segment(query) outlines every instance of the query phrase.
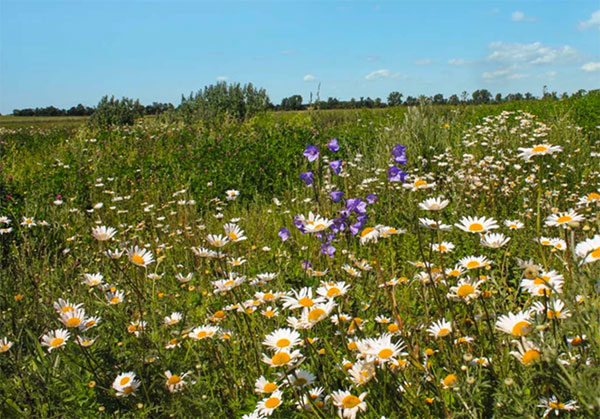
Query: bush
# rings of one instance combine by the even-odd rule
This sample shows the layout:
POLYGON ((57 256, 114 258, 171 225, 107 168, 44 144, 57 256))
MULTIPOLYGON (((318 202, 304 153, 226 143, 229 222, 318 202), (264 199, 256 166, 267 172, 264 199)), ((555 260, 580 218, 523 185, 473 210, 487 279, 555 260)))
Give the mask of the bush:
POLYGON ((105 95, 98 104, 96 110, 91 116, 89 122, 92 126, 99 127, 105 127, 127 125, 133 125, 136 119, 143 116, 144 112, 144 106, 139 103, 139 101, 124 97, 120 100, 113 97, 112 95, 110 99, 105 95))

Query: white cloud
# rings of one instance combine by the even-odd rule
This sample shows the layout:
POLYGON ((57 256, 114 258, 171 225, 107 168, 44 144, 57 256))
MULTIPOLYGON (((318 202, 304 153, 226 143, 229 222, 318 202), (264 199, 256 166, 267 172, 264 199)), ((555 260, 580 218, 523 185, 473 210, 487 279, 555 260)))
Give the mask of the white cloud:
POLYGON ((453 58, 448 60, 448 64, 450 65, 457 66, 461 66, 466 64, 466 62, 464 59, 460 58, 453 58))
POLYGON ((529 44, 513 43, 493 42, 488 46, 493 52, 486 58, 490 61, 521 64, 527 65, 544 64, 570 64, 580 59, 582 54, 577 50, 567 45, 556 47, 551 47, 545 46, 539 42, 529 44))
POLYGON ((593 12, 591 16, 588 20, 579 22, 578 27, 579 29, 584 30, 591 28, 597 27, 600 31, 600 10, 596 10, 598 11, 593 12))
POLYGON ((310 74, 306 74, 303 78, 304 83, 305 82, 309 82, 317 80, 316 79, 314 75, 310 74))
POLYGON ((600 71, 600 62, 591 62, 584 64, 580 69, 586 72, 591 72, 600 71))
POLYGON ((482 74, 482 77, 487 80, 501 79, 504 80, 516 80, 528 77, 526 74, 518 73, 514 72, 518 69, 515 65, 507 67, 502 68, 492 71, 487 71, 482 74))
POLYGON ((415 65, 423 66, 424 65, 430 65, 432 62, 433 61, 429 58, 423 58, 425 59, 420 59, 415 61, 415 65))
POLYGON ((526 16, 524 12, 520 11, 516 11, 511 14, 511 20, 515 22, 535 21, 537 19, 534 17, 526 16))
POLYGON ((388 69, 381 69, 372 72, 366 75, 365 78, 367 80, 375 80, 385 78, 396 78, 400 77, 400 73, 393 73, 388 69))
POLYGON ((220 82, 229 80, 227 76, 217 76, 216 79, 216 81, 220 82))

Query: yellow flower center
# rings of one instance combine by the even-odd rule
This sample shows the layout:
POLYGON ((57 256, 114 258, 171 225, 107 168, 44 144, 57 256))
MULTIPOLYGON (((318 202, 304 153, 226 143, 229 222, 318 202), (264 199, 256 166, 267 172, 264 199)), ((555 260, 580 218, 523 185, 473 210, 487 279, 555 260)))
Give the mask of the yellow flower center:
POLYGON ((331 287, 327 292, 327 296, 330 297, 332 297, 340 295, 341 291, 339 288, 335 287, 331 287))
POLYGON ((374 228, 372 227, 366 227, 361 233, 361 237, 363 237, 367 235, 373 231, 374 231, 374 228))
POLYGON ((536 146, 531 150, 535 153, 541 153, 547 151, 548 148, 547 147, 542 145, 537 145, 539 146, 536 146))
POLYGON ((4 345, 0 346, 0 351, 3 352, 7 351, 9 348, 9 346, 7 345, 4 345))
POLYGON ((534 349, 530 349, 523 354, 522 359, 523 364, 527 365, 531 363, 532 362, 537 361, 540 357, 540 352, 534 349))
POLYGON ((230 232, 229 235, 230 238, 234 241, 235 241, 239 238, 238 237, 234 232, 230 232))
POLYGON ((270 293, 265 293, 263 297, 264 300, 269 301, 274 299, 275 298, 274 294, 270 293))
POLYGON ((562 403, 558 402, 550 402, 549 405, 549 407, 551 407, 555 409, 564 409, 565 407, 566 406, 562 403))
POLYGON ((572 346, 577 346, 581 345, 582 342, 582 338, 580 337, 574 337, 570 342, 572 346))
POLYGON ((168 379, 167 384, 170 385, 175 385, 181 382, 182 380, 179 376, 175 375, 173 375, 168 379))
POLYGON ((393 355, 393 351, 391 349, 387 348, 383 349, 378 353, 379 358, 386 359, 393 355))
POLYGON ((314 303, 312 299, 307 297, 304 297, 300 299, 299 298, 298 302, 301 306, 306 307, 310 307, 314 305, 314 303))
POLYGON ((114 296, 116 297, 112 297, 110 302, 113 304, 119 303, 120 299, 118 296, 114 296))
POLYGON ((50 342, 50 346, 53 347, 57 347, 61 345, 64 341, 64 339, 59 337, 56 337, 50 342))
POLYGON ((443 383, 446 386, 450 386, 454 384, 458 381, 458 378, 453 374, 449 374, 444 378, 443 383))
POLYGON ((515 336, 523 336, 529 333, 530 329, 530 323, 524 320, 518 322, 513 326, 512 330, 512 334, 515 336))
POLYGON ((418 188, 419 187, 426 186, 427 184, 427 182, 425 180, 419 179, 414 182, 414 186, 418 188))
POLYGON ((600 247, 597 248, 591 252, 590 256, 595 259, 600 259, 600 247))
POLYGON ((561 314, 561 311, 552 310, 548 310, 547 313, 548 318, 552 319, 555 318, 559 318, 561 314))
POLYGON ((119 382, 121 386, 124 386, 129 383, 130 379, 130 377, 126 376, 127 377, 123 377, 120 381, 121 382, 119 382))
POLYGON ((202 339, 208 336, 207 332, 203 330, 203 331, 198 332, 196 336, 198 339, 202 339))
POLYGON ((61 310, 64 313, 71 311, 75 310, 74 309, 74 307, 69 305, 66 306, 62 307, 61 310))
POLYGON ((265 403, 265 407, 269 409, 272 409, 276 407, 280 404, 280 399, 275 397, 270 397, 265 403))
POLYGON ((125 394, 128 395, 132 393, 133 389, 131 386, 129 386, 125 388, 121 391, 125 394))
POLYGON ((264 313, 264 315, 267 317, 274 317, 275 315, 275 313, 271 310, 269 310, 264 313))
POLYGON ((309 321, 314 322, 319 320, 325 313, 326 312, 322 309, 318 308, 311 310, 308 315, 308 317, 309 321))
POLYGON ((289 346, 291 342, 290 341, 290 340, 286 338, 281 338, 283 339, 279 339, 276 343, 276 346, 280 347, 278 348, 283 348, 289 346))
POLYGON ((348 395, 342 400, 342 404, 344 408, 349 409, 351 409, 355 407, 362 402, 361 401, 358 397, 357 397, 353 395, 348 395))
POLYGON ((387 325, 388 332, 393 333, 397 332, 399 329, 398 325, 394 323, 387 325))
POLYGON ((468 296, 473 293, 475 289, 472 285, 468 284, 464 284, 459 287, 457 291, 457 295, 462 298, 464 298, 468 296))
POLYGON ((291 358, 289 354, 285 352, 279 352, 273 356, 271 361, 274 365, 278 366, 286 364, 291 360, 291 358))
POLYGON ((480 263, 478 261, 474 260, 467 262, 466 266, 468 269, 472 269, 476 268, 480 266, 480 263))
POLYGON ((272 382, 269 382, 264 385, 263 390, 268 393, 271 393, 277 390, 277 388, 278 388, 276 384, 272 382))
POLYGON ((472 232, 478 232, 484 230, 484 228, 482 224, 478 223, 474 223, 470 225, 469 224, 468 230, 472 232))
POLYGON ((71 317, 73 318, 68 319, 65 325, 68 328, 78 327, 80 325, 81 321, 82 320, 76 317, 71 317))
POLYGON ((133 263, 139 265, 143 265, 145 264, 145 260, 144 259, 141 255, 137 254, 134 254, 131 259, 133 263))
POLYGON ((589 202, 599 200, 600 200, 600 194, 596 193, 597 192, 593 192, 589 194, 588 193, 587 200, 589 202))
POLYGON ((443 337, 447 336, 450 332, 451 331, 447 328, 441 328, 438 332, 438 336, 443 337))
POLYGON ((297 377, 294 381, 294 383, 293 384, 297 386, 302 386, 307 383, 307 379, 303 377, 297 377))
POLYGON ((563 215, 565 216, 562 216, 557 219, 557 223, 562 224, 567 223, 571 221, 572 221, 572 217, 568 215, 563 215))

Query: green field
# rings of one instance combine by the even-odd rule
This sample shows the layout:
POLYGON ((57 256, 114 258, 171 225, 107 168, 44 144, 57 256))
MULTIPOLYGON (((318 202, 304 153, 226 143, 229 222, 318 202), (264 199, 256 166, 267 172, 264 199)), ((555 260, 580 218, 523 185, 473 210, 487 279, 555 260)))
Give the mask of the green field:
POLYGON ((85 125, 85 118, 0 118, 0 417, 131 417, 272 418, 537 417, 558 413, 567 417, 600 417, 600 94, 577 98, 483 106, 402 107, 379 110, 310 111, 260 114, 245 122, 183 124, 163 118, 145 118, 134 125, 98 130, 85 125))

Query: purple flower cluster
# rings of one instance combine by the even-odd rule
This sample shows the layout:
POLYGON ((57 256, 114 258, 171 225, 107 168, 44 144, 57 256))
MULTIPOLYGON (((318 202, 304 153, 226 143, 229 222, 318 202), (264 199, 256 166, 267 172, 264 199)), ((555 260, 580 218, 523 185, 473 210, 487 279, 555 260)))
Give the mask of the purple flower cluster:
MULTIPOLYGON (((392 155, 396 164, 403 166, 407 164, 406 150, 406 146, 400 144, 396 144, 392 150, 392 155)), ((408 173, 401 169, 395 165, 394 165, 387 170, 388 178, 390 182, 405 182, 408 173)))

